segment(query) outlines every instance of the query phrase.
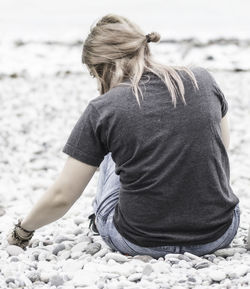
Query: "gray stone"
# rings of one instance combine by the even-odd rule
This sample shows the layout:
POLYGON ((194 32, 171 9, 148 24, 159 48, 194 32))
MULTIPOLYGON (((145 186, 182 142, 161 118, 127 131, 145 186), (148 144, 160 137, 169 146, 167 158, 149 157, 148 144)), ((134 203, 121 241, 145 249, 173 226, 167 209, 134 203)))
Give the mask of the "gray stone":
POLYGON ((101 247, 101 244, 96 242, 97 243, 92 243, 87 246, 85 252, 88 254, 93 255, 99 251, 100 251, 101 247))
POLYGON ((34 248, 39 246, 40 240, 38 239, 33 239, 32 241, 32 238, 29 244, 30 247, 34 248))
POLYGON ((209 267, 210 266, 210 262, 206 261, 202 261, 200 262, 199 262, 195 264, 194 265, 195 270, 196 269, 200 269, 209 267))
POLYGON ((196 283, 196 279, 194 277, 190 277, 186 280, 188 280, 188 282, 192 283, 196 283))
POLYGON ((216 255, 212 254, 208 256, 207 259, 208 261, 213 262, 216 257, 216 255))
POLYGON ((14 245, 9 245, 9 247, 8 245, 6 249, 7 253, 11 256, 18 256, 20 254, 24 253, 24 251, 21 247, 14 245))
POLYGON ((57 253, 65 249, 65 245, 63 244, 59 244, 57 245, 56 245, 52 251, 53 254, 55 255, 59 254, 57 253))
POLYGON ((53 244, 53 241, 49 240, 44 240, 43 243, 44 246, 48 246, 53 244))
POLYGON ((33 258, 34 256, 34 261, 37 261, 39 258, 40 252, 38 251, 34 251, 33 253, 32 251, 33 258))
POLYGON ((144 275, 148 276, 154 271, 152 265, 148 264, 146 265, 145 265, 144 269, 143 267, 142 275, 144 275))
POLYGON ((192 261, 188 256, 181 254, 179 256, 178 254, 178 259, 183 260, 187 262, 191 262, 192 261))
POLYGON ((40 276, 39 272, 35 271, 30 271, 32 272, 28 272, 26 275, 28 279, 29 277, 29 279, 32 283, 40 280, 40 276))
POLYGON ((59 275, 52 275, 49 279, 49 280, 51 284, 51 286, 56 286, 56 287, 64 284, 64 282, 63 278, 59 275))
POLYGON ((16 262, 20 261, 18 257, 14 256, 10 258, 10 262, 16 262))
POLYGON ((15 283, 15 278, 11 277, 5 279, 6 284, 9 284, 11 282, 15 283))

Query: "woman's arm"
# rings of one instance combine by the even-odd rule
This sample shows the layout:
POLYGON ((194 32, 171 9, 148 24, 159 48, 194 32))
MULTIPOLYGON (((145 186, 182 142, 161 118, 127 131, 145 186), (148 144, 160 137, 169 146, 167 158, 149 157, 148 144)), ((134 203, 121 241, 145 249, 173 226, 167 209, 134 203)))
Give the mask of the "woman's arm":
POLYGON ((227 114, 222 118, 220 125, 222 134, 222 140, 225 147, 228 152, 230 140, 230 137, 229 132, 230 134, 229 128, 229 124, 227 114))
POLYGON ((92 177, 97 168, 97 167, 86 164, 75 159, 69 156, 62 171, 59 176, 54 183, 37 202, 29 214, 22 221, 21 226, 25 229, 30 231, 35 230, 43 226, 55 221, 63 216, 72 206, 75 202, 81 195, 87 185, 92 177))

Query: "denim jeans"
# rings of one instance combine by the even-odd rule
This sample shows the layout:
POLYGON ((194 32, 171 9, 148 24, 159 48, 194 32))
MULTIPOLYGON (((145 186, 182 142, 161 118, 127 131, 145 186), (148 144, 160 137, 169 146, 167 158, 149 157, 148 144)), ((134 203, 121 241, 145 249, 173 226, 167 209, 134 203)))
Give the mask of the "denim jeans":
POLYGON ((148 247, 142 247, 130 242, 119 233, 115 227, 113 221, 114 210, 119 198, 120 181, 120 177, 115 174, 115 164, 111 156, 111 153, 108 153, 100 165, 98 185, 96 196, 92 204, 96 218, 95 222, 100 235, 107 245, 112 249, 131 256, 140 255, 149 255, 155 258, 163 257, 169 253, 180 253, 189 252, 198 256, 212 253, 218 249, 228 247, 236 235, 240 221, 240 210, 238 203, 234 209, 234 214, 232 223, 226 232, 218 239, 212 242, 199 245, 177 246, 172 245, 170 246, 148 247))

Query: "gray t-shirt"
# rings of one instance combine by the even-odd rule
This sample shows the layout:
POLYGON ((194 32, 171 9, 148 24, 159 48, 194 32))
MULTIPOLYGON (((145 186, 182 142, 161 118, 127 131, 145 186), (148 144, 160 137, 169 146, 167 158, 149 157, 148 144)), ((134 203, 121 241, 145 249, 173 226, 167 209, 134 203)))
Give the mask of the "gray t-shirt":
POLYGON ((201 67, 192 68, 198 82, 199 87, 198 91, 193 88, 191 81, 184 72, 178 72, 184 82, 186 105, 179 98, 175 109, 172 103, 169 92, 162 80, 150 72, 144 73, 140 83, 144 98, 141 102, 141 110, 130 86, 120 85, 93 99, 89 102, 72 131, 64 147, 63 152, 85 163, 98 167, 108 152, 112 152, 112 158, 116 164, 115 172, 119 175, 121 184, 119 200, 116 206, 113 221, 120 234, 130 241, 138 245, 148 247, 171 245, 183 245, 202 244, 213 241, 223 235, 232 222, 234 208, 239 201, 238 197, 234 194, 230 185, 230 170, 228 156, 222 141, 220 125, 221 118, 227 113, 228 105, 224 95, 211 74, 205 69, 201 67))

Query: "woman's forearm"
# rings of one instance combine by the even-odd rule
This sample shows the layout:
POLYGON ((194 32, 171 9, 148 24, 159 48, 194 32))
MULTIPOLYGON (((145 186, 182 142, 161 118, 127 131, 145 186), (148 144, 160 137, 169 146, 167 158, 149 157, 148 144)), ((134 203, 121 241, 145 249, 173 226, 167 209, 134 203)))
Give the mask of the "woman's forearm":
POLYGON ((41 227, 57 220, 63 216, 69 210, 72 205, 61 201, 58 197, 58 194, 53 186, 45 192, 34 206, 30 212, 22 221, 21 226, 25 229, 30 231, 32 230, 36 230, 41 227))

